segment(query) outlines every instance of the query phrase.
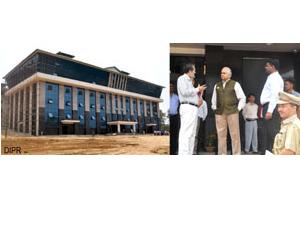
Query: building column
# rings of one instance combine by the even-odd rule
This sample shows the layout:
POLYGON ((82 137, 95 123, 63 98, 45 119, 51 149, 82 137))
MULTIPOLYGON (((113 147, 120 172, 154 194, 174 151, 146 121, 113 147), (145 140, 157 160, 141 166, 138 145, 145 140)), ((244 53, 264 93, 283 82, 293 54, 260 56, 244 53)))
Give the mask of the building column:
POLYGON ((132 116, 134 115, 133 102, 133 98, 131 97, 129 97, 130 101, 130 112, 132 116))
POLYGON ((38 81, 36 84, 36 99, 35 97, 36 101, 36 136, 40 135, 39 134, 39 105, 40 97, 39 99, 40 95, 40 84, 38 81))
POLYGON ((109 73, 108 87, 111 87, 112 73, 109 73))
POLYGON ((27 125, 26 120, 26 94, 27 88, 25 87, 23 91, 23 133, 26 133, 26 123, 27 125))
POLYGON ((96 91, 95 95, 96 97, 96 105, 95 103, 96 109, 96 130, 98 134, 99 134, 101 130, 100 129, 100 121, 101 123, 100 116, 101 105, 100 102, 100 93, 96 91))
POLYGON ((29 119, 28 123, 29 127, 29 134, 32 135, 32 95, 33 87, 34 86, 30 85, 29 90, 29 112, 28 116, 29 114, 29 119))
POLYGON ((10 129, 11 121, 11 96, 7 96, 8 102, 8 120, 7 125, 8 123, 7 128, 8 129, 10 129))
POLYGON ((140 105, 140 99, 137 99, 137 106, 138 116, 142 115, 141 114, 140 105))
POLYGON ((136 124, 134 124, 133 127, 133 132, 136 133, 136 124))
POLYGON ((115 114, 116 114, 115 105, 115 96, 116 95, 112 94, 112 104, 111 102, 112 106, 112 112, 110 113, 115 114))
POLYGON ((123 114, 126 115, 127 114, 126 107, 126 96, 123 96, 123 114))
POLYGON ((126 90, 127 86, 127 81, 128 77, 126 75, 125 79, 124 88, 123 90, 126 90))
POLYGON ((146 100, 143 101, 144 105, 144 116, 147 117, 148 116, 147 111, 147 104, 146 100))
POLYGON ((40 134, 44 134, 45 132, 45 113, 45 82, 39 82, 39 102, 37 106, 38 110, 39 122, 39 129, 38 129, 40 134))
POLYGON ((118 106, 118 114, 121 115, 122 113, 121 100, 120 95, 117 95, 117 100, 118 104, 117 108, 118 106))
MULTIPOLYGON (((78 101, 77 94, 78 92, 76 87, 72 87, 72 110, 73 110, 77 111, 78 109, 78 101)), ((74 120, 74 117, 73 118, 74 120)))
POLYGON ((151 100, 150 102, 150 116, 152 119, 153 115, 153 104, 151 100))
POLYGON ((118 122, 117 127, 117 132, 120 133, 121 131, 120 124, 118 122))
POLYGON ((17 128, 17 132, 20 132, 20 116, 21 112, 20 111, 20 104, 21 90, 20 90, 16 93, 18 93, 18 101, 17 108, 18 106, 17 111, 18 109, 17 116, 17 124, 16 122, 17 128))
POLYGON ((16 109, 15 104, 16 94, 11 95, 13 96, 12 102, 13 102, 12 106, 13 104, 12 113, 13 118, 12 121, 12 128, 14 131, 15 127, 15 111, 16 109))
POLYGON ((160 118, 160 112, 159 107, 159 103, 157 103, 157 117, 160 118))
MULTIPOLYGON (((110 98, 110 94, 108 93, 106 93, 106 113, 107 115, 111 114, 111 110, 110 103, 111 105, 110 98)), ((110 121, 110 119, 106 120, 109 121, 110 121)))
POLYGON ((85 122, 85 132, 86 134, 90 134, 90 130, 89 126, 90 122, 90 90, 86 89, 85 92, 85 116, 84 114, 85 122))

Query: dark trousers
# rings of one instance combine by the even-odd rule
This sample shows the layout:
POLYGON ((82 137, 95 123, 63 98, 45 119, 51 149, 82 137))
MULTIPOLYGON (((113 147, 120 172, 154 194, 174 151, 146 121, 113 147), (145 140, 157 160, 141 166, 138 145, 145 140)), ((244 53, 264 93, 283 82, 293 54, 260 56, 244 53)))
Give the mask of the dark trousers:
POLYGON ((277 133, 279 132, 280 128, 280 117, 276 107, 273 112, 271 120, 267 120, 265 119, 265 115, 267 112, 268 107, 269 103, 268 103, 263 106, 263 119, 264 117, 262 124, 262 153, 265 154, 265 150, 272 152, 274 141, 274 139, 277 133))
POLYGON ((180 121, 178 113, 177 115, 171 115, 169 116, 170 126, 170 155, 177 155, 178 153, 178 141, 179 133, 180 121))

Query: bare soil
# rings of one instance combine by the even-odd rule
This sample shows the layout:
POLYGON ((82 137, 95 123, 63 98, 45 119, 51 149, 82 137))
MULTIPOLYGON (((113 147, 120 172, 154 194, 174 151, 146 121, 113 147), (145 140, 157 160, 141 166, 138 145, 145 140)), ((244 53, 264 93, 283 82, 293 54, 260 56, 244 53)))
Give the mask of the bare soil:
POLYGON ((15 154, 32 155, 94 155, 165 155, 169 154, 169 136, 138 135, 123 135, 97 136, 77 135, 43 136, 29 136, 11 135, 6 137, 2 134, 1 141, 1 154, 6 155, 15 154), (16 147, 20 147, 18 153, 16 147))

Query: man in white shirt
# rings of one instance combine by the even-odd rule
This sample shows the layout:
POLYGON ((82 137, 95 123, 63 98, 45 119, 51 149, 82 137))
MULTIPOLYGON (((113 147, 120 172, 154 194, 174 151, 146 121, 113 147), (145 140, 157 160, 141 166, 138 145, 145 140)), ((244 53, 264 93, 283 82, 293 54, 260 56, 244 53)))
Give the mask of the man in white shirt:
MULTIPOLYGON (((200 137, 199 130, 200 132, 202 128, 203 130, 202 125, 203 125, 208 113, 207 104, 205 100, 202 100, 202 104, 201 105, 198 109, 198 118, 196 131, 195 140, 194 153, 195 155, 199 153, 200 147, 198 147, 198 140, 200 137)), ((201 143, 200 141, 199 143, 201 143)))
POLYGON ((258 106, 255 102, 255 95, 253 94, 249 94, 247 98, 248 98, 248 102, 245 106, 242 113, 245 121, 245 150, 244 148, 245 153, 249 153, 251 145, 252 145, 252 149, 254 153, 258 153, 257 134, 257 123, 258 115, 257 117, 258 111, 258 106))
POLYGON ((218 154, 227 154, 227 128, 229 127, 232 145, 232 154, 241 154, 240 132, 239 125, 239 113, 242 109, 244 107, 246 98, 244 93, 239 83, 231 79, 232 73, 231 69, 228 67, 224 67, 221 71, 221 81, 217 83, 214 87, 212 99, 212 108, 215 112, 216 124, 218 139, 218 154))
POLYGON ((181 105, 179 110, 180 116, 180 123, 181 121, 179 134, 178 155, 191 155, 193 154, 197 121, 198 106, 200 106, 199 101, 198 93, 202 93, 206 88, 205 84, 202 86, 198 85, 195 89, 192 82, 195 77, 196 70, 194 64, 189 63, 185 65, 184 74, 179 77, 177 83, 177 88, 179 99, 181 105))
POLYGON ((276 108, 279 92, 283 91, 284 87, 284 83, 282 78, 278 71, 279 67, 279 61, 271 59, 267 61, 265 65, 265 71, 268 75, 268 76, 261 94, 260 101, 263 107, 263 111, 262 136, 262 150, 264 154, 266 150, 272 151, 275 135, 279 132, 280 126, 280 118, 276 108))

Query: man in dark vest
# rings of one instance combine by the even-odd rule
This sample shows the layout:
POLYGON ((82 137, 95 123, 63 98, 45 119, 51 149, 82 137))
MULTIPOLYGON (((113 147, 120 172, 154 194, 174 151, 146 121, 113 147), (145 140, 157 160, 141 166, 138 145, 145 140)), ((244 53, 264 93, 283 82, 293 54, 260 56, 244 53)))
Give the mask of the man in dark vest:
POLYGON ((231 69, 228 67, 224 67, 221 71, 221 81, 216 84, 214 88, 212 99, 212 108, 215 112, 216 126, 218 138, 218 154, 227 154, 227 128, 229 127, 232 145, 232 154, 241 154, 240 132, 239 125, 239 113, 245 105, 246 98, 244 93, 239 83, 231 79, 232 73, 231 69))

